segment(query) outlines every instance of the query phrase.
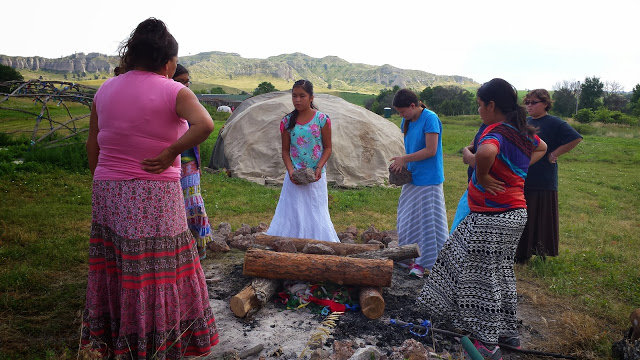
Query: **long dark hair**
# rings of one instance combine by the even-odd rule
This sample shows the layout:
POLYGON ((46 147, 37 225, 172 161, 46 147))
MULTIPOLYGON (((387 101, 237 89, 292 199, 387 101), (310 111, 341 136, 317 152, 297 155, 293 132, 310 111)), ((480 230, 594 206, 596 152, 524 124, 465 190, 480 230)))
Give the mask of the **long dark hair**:
MULTIPOLYGON (((298 87, 302 88, 309 96, 313 96, 313 84, 307 80, 302 79, 296 81, 292 87, 292 90, 298 87)), ((286 129, 289 130, 293 129, 295 127, 298 115, 298 110, 294 109, 293 111, 288 114, 289 118, 286 129)), ((312 101, 311 104, 311 109, 317 109, 312 101)))
POLYGON ((534 135, 536 131, 535 128, 529 125, 526 120, 526 113, 524 107, 518 104, 518 98, 516 89, 511 84, 504 80, 499 78, 494 78, 481 86, 477 91, 477 97, 485 103, 485 105, 492 101, 495 103, 495 107, 506 117, 506 122, 515 127, 519 132, 528 136, 534 135))
POLYGON ((189 74, 189 72, 183 65, 179 64, 177 64, 176 70, 173 76, 173 80, 174 79, 179 76, 186 73, 187 74, 189 74))
MULTIPOLYGON (((410 107, 412 103, 417 106, 420 105, 424 110, 427 107, 419 100, 417 95, 411 90, 404 88, 397 91, 394 97, 392 104, 395 108, 399 108, 410 107)), ((410 120, 409 122, 406 118, 403 125, 403 132, 406 137, 407 134, 410 120)))
POLYGON ((119 54, 121 58, 121 65, 124 66, 123 72, 131 70, 137 67, 150 71, 156 71, 160 69, 170 60, 178 54, 178 44, 174 37, 170 34, 164 22, 155 18, 149 18, 140 23, 125 42, 119 47, 119 54))

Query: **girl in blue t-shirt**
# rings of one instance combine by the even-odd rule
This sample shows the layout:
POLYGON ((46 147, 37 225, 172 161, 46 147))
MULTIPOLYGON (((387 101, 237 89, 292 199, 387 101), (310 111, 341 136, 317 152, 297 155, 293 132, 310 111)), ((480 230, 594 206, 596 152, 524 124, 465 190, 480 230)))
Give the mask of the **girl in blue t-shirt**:
POLYGON ((438 253, 448 238, 448 229, 443 188, 444 176, 442 146, 442 125, 437 115, 422 104, 415 93, 407 89, 401 89, 396 94, 393 101, 393 105, 397 112, 403 117, 401 127, 404 134, 405 155, 392 158, 391 170, 398 172, 405 167, 412 173, 412 182, 403 186, 399 201, 397 213, 397 228, 400 245, 415 243, 419 244, 421 255, 410 264, 410 275, 422 277, 425 269, 431 269, 436 260, 438 253))

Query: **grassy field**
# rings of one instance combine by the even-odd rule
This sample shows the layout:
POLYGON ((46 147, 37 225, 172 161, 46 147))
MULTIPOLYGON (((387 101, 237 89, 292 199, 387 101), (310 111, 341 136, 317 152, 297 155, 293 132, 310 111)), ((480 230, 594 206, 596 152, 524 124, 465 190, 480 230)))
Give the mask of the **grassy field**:
MULTIPOLYGON (((0 359, 75 358, 86 281, 88 240, 91 212, 91 178, 85 164, 84 144, 48 150, 32 148, 25 139, 16 139, 17 134, 9 135, 0 134, 0 264, 0 359)), ((584 141, 574 151, 560 158, 560 256, 543 261, 536 259, 526 266, 517 266, 519 282, 535 284, 535 291, 561 303, 579 318, 581 325, 590 328, 572 344, 582 354, 591 354, 591 358, 609 358, 611 342, 620 339, 627 326, 629 311, 640 306, 640 244, 638 240, 640 221, 640 128, 598 125, 587 127, 584 141)), ((212 224, 229 221, 234 229, 245 223, 256 225, 259 221, 270 222, 280 193, 280 188, 262 186, 220 174, 203 173, 202 192, 212 224)), ((382 230, 395 228, 395 213, 400 192, 399 188, 367 187, 351 189, 329 188, 330 210, 336 230, 341 231, 351 224, 362 230, 372 224, 382 230)), ((458 151, 472 139, 480 123, 479 116, 444 117, 443 143, 446 180, 444 186, 449 222, 453 217, 458 198, 465 189, 466 168, 458 151)), ((22 126, 32 130, 32 119, 0 112, 0 132, 14 131, 22 126)), ((203 163, 207 164, 216 136, 227 115, 215 113, 216 130, 202 146, 203 163)), ((400 119, 394 115, 390 120, 399 125, 400 119)))

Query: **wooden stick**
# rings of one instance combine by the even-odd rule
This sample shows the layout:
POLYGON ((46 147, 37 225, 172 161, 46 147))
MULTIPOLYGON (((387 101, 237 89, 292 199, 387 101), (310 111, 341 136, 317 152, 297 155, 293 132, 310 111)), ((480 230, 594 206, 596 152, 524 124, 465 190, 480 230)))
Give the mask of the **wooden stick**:
POLYGON ((263 233, 258 233, 254 235, 256 243, 272 247, 276 240, 286 239, 287 240, 291 240, 294 244, 298 252, 301 252, 305 245, 312 243, 318 243, 332 248, 336 253, 336 255, 347 255, 382 249, 381 248, 385 245, 377 244, 357 244, 337 243, 312 239, 292 238, 268 235, 263 233))
POLYGON ((288 279, 317 282, 328 281, 339 284, 380 287, 389 287, 391 283, 393 264, 393 260, 371 259, 361 259, 330 255, 319 255, 295 253, 280 253, 271 251, 257 250, 252 249, 245 253, 243 272, 244 276, 250 276, 277 279, 288 279))
POLYGON ((355 254, 348 255, 348 257, 371 259, 390 259, 394 261, 398 261, 402 260, 415 258, 420 257, 420 250, 418 244, 410 244, 392 248, 387 248, 355 254))

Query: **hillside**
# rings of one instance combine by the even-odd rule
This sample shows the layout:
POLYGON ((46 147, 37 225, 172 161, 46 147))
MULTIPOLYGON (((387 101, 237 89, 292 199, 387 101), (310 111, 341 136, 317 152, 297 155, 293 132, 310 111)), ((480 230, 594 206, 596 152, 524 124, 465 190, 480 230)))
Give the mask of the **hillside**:
MULTIPOLYGON (((354 91, 368 93, 376 93, 382 89, 396 86, 422 89, 427 86, 453 84, 468 87, 478 86, 471 78, 455 75, 438 75, 422 71, 401 69, 387 64, 380 66, 355 63, 350 63, 336 56, 329 56, 321 58, 314 58, 301 53, 286 54, 260 59, 243 58, 239 54, 218 52, 213 51, 179 58, 180 62, 189 68, 193 78, 201 83, 226 85, 251 92, 261 81, 270 81, 279 89, 289 88, 295 79, 306 78, 313 82, 317 89, 329 89, 339 91, 354 91)), ((118 63, 118 57, 93 53, 87 54, 80 53, 56 59, 50 59, 39 57, 21 57, 0 55, 0 63, 21 70, 79 74, 112 73, 113 69, 118 63)))

